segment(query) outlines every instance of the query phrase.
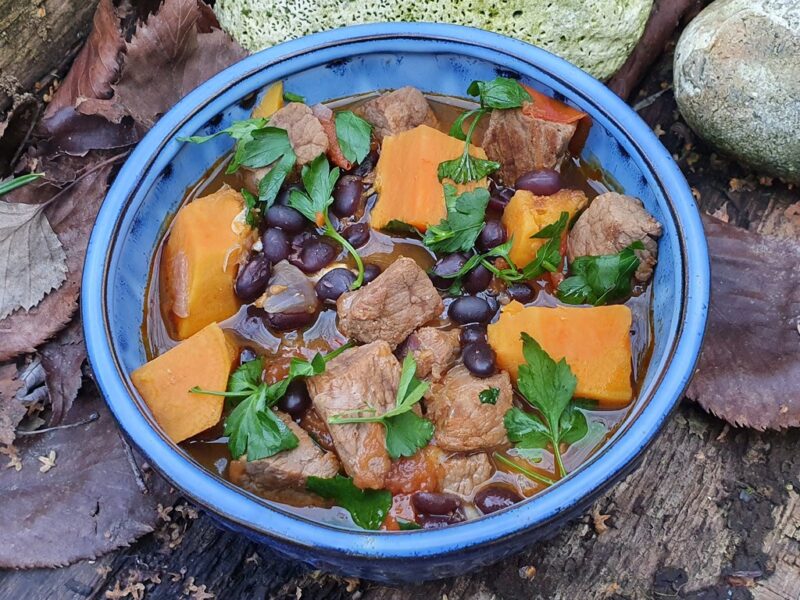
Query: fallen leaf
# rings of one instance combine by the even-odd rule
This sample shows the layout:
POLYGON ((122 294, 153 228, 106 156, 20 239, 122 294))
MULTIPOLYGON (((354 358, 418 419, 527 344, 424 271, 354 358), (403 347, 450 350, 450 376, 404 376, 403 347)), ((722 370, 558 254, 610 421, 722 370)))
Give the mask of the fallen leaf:
POLYGON ((40 103, 31 93, 15 96, 13 105, 7 112, 5 120, 0 123, 0 176, 9 172, 17 152, 29 135, 38 115, 40 108, 40 103))
MULTIPOLYGON (((82 176, 57 193, 63 195, 44 209, 66 252, 67 278, 63 285, 49 294, 36 306, 26 312, 18 310, 0 321, 0 362, 26 352, 33 352, 35 348, 61 330, 71 319, 77 306, 82 268, 89 236, 97 211, 104 197, 114 160, 109 160, 89 166, 82 176)), ((8 196, 13 197, 17 192, 26 193, 24 187, 8 196)), ((56 190, 47 181, 42 184, 56 190)), ((118 155, 115 160, 119 160, 124 155, 118 155)))
POLYGON ((604 533, 609 530, 609 526, 605 523, 611 518, 611 514, 604 514, 600 512, 599 508, 595 507, 592 510, 591 514, 593 526, 598 536, 604 533))
POLYGON ((171 504, 173 499, 169 484, 142 464, 124 443, 113 418, 103 402, 94 394, 80 395, 68 417, 71 422, 89 422, 75 427, 61 428, 18 439, 16 445, 23 462, 36 461, 35 457, 48 455, 51 450, 56 451, 58 465, 44 477, 37 469, 0 469, 0 504, 3 508, 4 543, 0 547, 0 568, 25 568, 62 566, 79 560, 90 559, 128 544, 154 529, 157 518, 155 506, 171 504), (100 416, 90 421, 93 412, 100 416))
POLYGON ((711 259, 712 292, 706 337, 699 362, 687 394, 707 410, 734 425, 751 427, 760 430, 800 426, 800 361, 798 327, 800 316, 800 245, 790 240, 770 238, 729 225, 703 215, 711 259))
POLYGON ((0 443, 9 446, 14 442, 16 427, 28 411, 16 398, 17 391, 22 387, 24 382, 17 378, 17 367, 13 364, 0 365, 0 443))
POLYGON ((82 378, 81 366, 86 358, 86 353, 80 320, 76 319, 54 339, 43 346, 40 350, 42 365, 45 371, 45 380, 50 400, 51 415, 49 421, 49 426, 56 426, 61 424, 64 417, 71 407, 81 386, 82 378))
POLYGON ((37 304, 47 293, 56 288, 66 279, 66 255, 45 214, 45 205, 4 202, 0 200, 0 320, 19 308, 26 311, 37 304))
POLYGON ((165 0, 156 14, 149 17, 146 22, 137 29, 132 39, 127 45, 122 74, 118 83, 114 85, 115 95, 112 101, 121 105, 139 123, 148 128, 167 110, 190 91, 216 73, 245 56, 246 52, 222 30, 214 29, 202 34, 197 27, 207 30, 211 25, 206 13, 200 9, 196 0, 165 0))
POLYGON ((46 473, 56 466, 56 461, 57 455, 54 450, 50 450, 46 456, 38 456, 37 459, 41 464, 39 471, 42 473, 46 473))
POLYGON ((114 93, 111 85, 116 79, 119 73, 120 55, 126 45, 119 26, 119 19, 110 0, 100 0, 93 18, 93 26, 85 44, 75 59, 68 73, 53 96, 45 112, 44 119, 47 119, 64 107, 74 108, 77 98, 109 98, 114 93))

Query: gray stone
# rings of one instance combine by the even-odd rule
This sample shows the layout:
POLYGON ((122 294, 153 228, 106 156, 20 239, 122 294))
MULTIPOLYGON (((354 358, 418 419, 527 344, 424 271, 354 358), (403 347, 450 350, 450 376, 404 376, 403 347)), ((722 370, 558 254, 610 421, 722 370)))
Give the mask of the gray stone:
POLYGON ((757 170, 793 181, 800 181, 800 2, 796 0, 717 0, 700 13, 684 31, 676 47, 674 75, 675 94, 679 109, 689 125, 710 144, 757 170))

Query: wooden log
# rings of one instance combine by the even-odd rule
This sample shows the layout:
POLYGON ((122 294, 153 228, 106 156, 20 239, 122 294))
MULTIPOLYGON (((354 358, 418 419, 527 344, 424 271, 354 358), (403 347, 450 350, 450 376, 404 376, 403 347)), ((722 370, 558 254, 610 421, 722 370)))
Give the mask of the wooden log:
POLYGON ((40 90, 49 85, 53 79, 69 65, 88 34, 98 0, 0 0, 0 84, 0 116, 8 109, 16 92, 40 90))

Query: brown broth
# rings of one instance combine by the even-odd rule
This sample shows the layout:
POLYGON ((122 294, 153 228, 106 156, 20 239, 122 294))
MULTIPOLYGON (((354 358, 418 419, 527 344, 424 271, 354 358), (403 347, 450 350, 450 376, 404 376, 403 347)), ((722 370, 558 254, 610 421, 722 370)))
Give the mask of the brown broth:
MULTIPOLYGON (((243 347, 251 347, 266 358, 268 382, 285 377, 292 356, 312 357, 315 352, 326 352, 347 341, 336 328, 336 312, 332 309, 322 310, 316 322, 306 330, 277 334, 269 330, 247 305, 219 325, 243 347)), ((160 299, 160 263, 162 250, 170 228, 165 228, 165 233, 154 255, 144 309, 142 328, 146 354, 149 360, 178 344, 170 335, 171 327, 163 317, 160 299)), ((589 425, 589 433, 584 439, 567 447, 562 456, 567 471, 571 472, 591 457, 613 435, 633 406, 636 400, 627 407, 617 410, 584 409, 589 425)), ((401 256, 411 257, 426 269, 433 265, 436 257, 417 239, 372 230, 369 243, 358 250, 365 262, 378 264, 383 269, 401 256)), ((652 352, 652 290, 648 286, 644 291, 626 302, 633 314, 632 338, 634 392, 638 395, 652 352)), ((219 426, 180 445, 204 468, 226 479, 231 456, 219 426)), ((598 167, 574 157, 562 165, 561 173, 566 187, 583 190, 590 201, 599 194, 616 188, 615 183, 607 179, 598 167)), ((244 185, 240 174, 225 174, 224 169, 230 159, 229 155, 220 158, 204 176, 187 189, 182 205, 227 185, 239 189, 244 185)), ((428 96, 432 106, 445 132, 462 110, 476 106, 472 101, 438 96, 428 96)), ((347 512, 340 508, 298 507, 285 506, 288 510, 315 520, 350 528, 354 527, 347 512)), ((532 496, 544 487, 491 458, 497 470, 491 481, 509 483, 525 496, 532 496)), ((552 453, 542 449, 534 459, 523 462, 525 467, 554 479, 558 479, 552 453)), ((334 109, 353 108, 376 94, 335 100, 328 104, 334 109)), ((556 305, 556 298, 550 294, 548 285, 544 285, 531 305, 556 305)), ((464 498, 469 516, 481 516, 469 498, 464 498)), ((486 125, 485 121, 478 127, 476 141, 480 143, 486 125)), ((362 221, 369 222, 369 208, 374 201, 374 195, 368 202, 362 221)), ((498 450, 512 460, 516 451, 498 447, 498 450)), ((353 266, 352 262, 344 252, 337 261, 353 266)), ((442 327, 452 327, 444 314, 438 324, 442 327)), ((517 405, 524 406, 518 397, 517 405)))

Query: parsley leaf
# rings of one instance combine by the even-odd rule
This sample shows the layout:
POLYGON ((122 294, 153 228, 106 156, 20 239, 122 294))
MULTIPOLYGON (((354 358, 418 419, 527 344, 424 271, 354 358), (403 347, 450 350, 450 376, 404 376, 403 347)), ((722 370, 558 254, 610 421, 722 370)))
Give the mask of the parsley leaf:
POLYGON ((496 387, 491 387, 483 390, 479 393, 479 399, 481 404, 485 404, 496 405, 500 393, 500 389, 496 387))
POLYGON ((560 284, 557 291, 558 299, 569 304, 590 304, 598 306, 631 294, 631 279, 640 263, 635 251, 644 248, 642 242, 636 241, 618 253, 613 255, 587 256, 576 258, 571 265, 571 275, 560 284))
POLYGON ((241 192, 245 205, 246 211, 245 220, 248 225, 253 228, 257 228, 261 220, 261 211, 258 205, 258 199, 246 189, 242 188, 241 192))
POLYGON ((420 525, 414 521, 404 520, 406 519, 397 518, 396 521, 398 526, 401 531, 406 531, 422 529, 420 525))
MULTIPOLYGON (((489 260, 490 258, 501 257, 509 263, 513 265, 508 254, 511 250, 513 239, 509 239, 508 241, 482 254, 472 255, 457 272, 449 274, 436 274, 440 277, 454 280, 449 292, 454 295, 460 293, 461 285, 461 281, 478 263, 482 264, 493 273, 501 277, 511 277, 511 269, 501 270, 496 268, 489 260)), ((512 272, 516 273, 515 268, 512 272)))
POLYGON ((546 271, 553 272, 557 271, 562 260, 560 249, 563 234, 567 227, 569 220, 569 212, 563 211, 557 221, 546 226, 530 237, 534 239, 548 239, 539 249, 533 260, 522 268, 522 279, 529 280, 539 276, 546 271))
POLYGON ((447 178, 459 184, 462 184, 482 179, 500 168, 500 163, 493 161, 473 156, 469 153, 469 143, 466 143, 464 152, 459 158, 441 162, 438 167, 438 177, 440 181, 447 178))
POLYGON ((312 476, 307 477, 306 489, 324 498, 332 499, 335 504, 347 510, 356 524, 365 529, 376 530, 381 526, 392 505, 392 496, 390 492, 385 490, 362 490, 354 485, 351 478, 338 475, 329 479, 312 476))
POLYGON ((283 95, 283 99, 287 102, 293 102, 306 103, 306 100, 304 96, 287 91, 284 91, 283 95))
POLYGON ((179 137, 178 141, 182 142, 199 143, 203 143, 221 135, 228 135, 234 139, 241 140, 249 138, 253 131, 260 129, 266 126, 268 119, 264 118, 255 118, 242 120, 232 122, 230 126, 213 134, 202 136, 179 137))
POLYGON ((434 433, 433 423, 411 411, 428 389, 429 384, 416 377, 416 361, 409 352, 403 361, 396 399, 396 406, 382 415, 360 416, 369 410, 358 409, 328 418, 328 424, 367 423, 382 423, 386 432, 386 446, 389 456, 395 460, 402 456, 411 456, 428 444, 434 433))
POLYGON ((518 389, 523 396, 540 414, 528 414, 517 408, 509 409, 503 418, 510 440, 522 448, 540 448, 550 442, 561 477, 566 475, 561 455, 560 442, 572 443, 585 436, 588 430, 585 416, 571 405, 577 381, 569 366, 563 358, 556 363, 531 336, 523 332, 521 336, 525 361, 519 368, 518 377, 518 389))
POLYGON ((292 190, 289 199, 289 204, 318 226, 324 228, 323 234, 339 242, 353 258, 359 271, 357 277, 350 289, 356 289, 361 286, 363 282, 364 268, 362 259, 355 249, 333 226, 330 220, 328 209, 333 202, 332 193, 340 172, 338 167, 331 170, 327 159, 324 154, 320 154, 310 164, 303 167, 301 177, 306 191, 292 190))
POLYGON ((335 114, 335 127, 338 141, 343 154, 350 161, 354 163, 361 163, 370 151, 371 135, 372 127, 368 122, 361 118, 351 111, 342 111, 335 114))
POLYGON ((403 221, 395 219, 390 219, 383 228, 383 230, 393 233, 415 235, 420 236, 422 235, 417 228, 403 221))
POLYGON ((471 250, 477 238, 485 224, 485 212, 490 197, 487 189, 478 189, 458 195, 455 187, 449 184, 444 184, 445 203, 447 210, 447 217, 435 225, 428 228, 423 239, 424 244, 436 252, 451 253, 471 250))
POLYGON ((239 167, 259 168, 268 166, 288 154, 294 157, 294 153, 286 130, 267 126, 252 131, 249 136, 238 143, 233 158, 226 171, 228 174, 236 172, 239 167))
POLYGON ((296 448, 299 442, 295 435, 276 414, 271 408, 282 398, 291 382, 298 377, 309 377, 324 372, 326 363, 353 345, 349 342, 324 356, 318 353, 310 360, 295 358, 291 360, 288 376, 282 380, 268 385, 262 379, 264 364, 263 357, 244 363, 231 374, 226 392, 209 391, 194 387, 190 392, 222 396, 239 401, 224 423, 224 432, 229 438, 229 447, 232 457, 236 460, 246 453, 248 462, 268 457, 279 452, 296 448))
POLYGON ((467 93, 473 96, 478 96, 482 108, 499 109, 509 109, 521 107, 524 102, 528 102, 532 100, 530 94, 516 80, 502 77, 498 77, 490 81, 473 81, 467 89, 467 93))

